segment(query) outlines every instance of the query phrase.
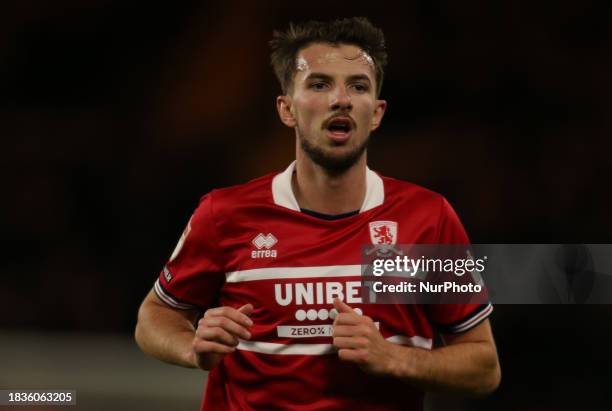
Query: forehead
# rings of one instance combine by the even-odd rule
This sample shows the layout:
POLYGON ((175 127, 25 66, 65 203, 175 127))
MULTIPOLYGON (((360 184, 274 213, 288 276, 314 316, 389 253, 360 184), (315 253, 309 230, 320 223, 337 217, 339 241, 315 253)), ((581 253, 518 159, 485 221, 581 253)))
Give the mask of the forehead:
POLYGON ((335 45, 324 43, 314 43, 300 50, 296 57, 296 70, 298 78, 303 78, 312 72, 331 74, 343 73, 348 75, 363 74, 367 75, 373 80, 375 69, 372 58, 358 46, 345 44, 335 45))

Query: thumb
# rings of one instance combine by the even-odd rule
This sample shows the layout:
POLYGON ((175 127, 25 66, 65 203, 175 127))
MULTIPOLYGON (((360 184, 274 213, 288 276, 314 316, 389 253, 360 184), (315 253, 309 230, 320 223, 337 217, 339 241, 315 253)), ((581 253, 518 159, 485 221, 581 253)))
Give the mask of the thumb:
POLYGON ((340 313, 354 313, 353 309, 348 305, 340 300, 340 299, 336 297, 333 302, 334 308, 340 313))
POLYGON ((238 311, 248 316, 251 314, 254 308, 252 304, 249 303, 242 306, 238 309, 238 311))

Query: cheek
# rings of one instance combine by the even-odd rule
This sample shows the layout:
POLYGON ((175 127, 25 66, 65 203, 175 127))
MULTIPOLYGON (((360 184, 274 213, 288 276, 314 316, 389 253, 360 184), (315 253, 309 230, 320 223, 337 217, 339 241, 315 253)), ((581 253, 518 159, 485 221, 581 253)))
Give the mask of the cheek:
POLYGON ((375 115, 374 110, 374 106, 370 105, 365 105, 361 111, 360 109, 359 115, 359 119, 361 123, 369 125, 372 122, 375 115))
POLYGON ((317 115, 318 110, 317 109, 318 105, 311 101, 306 102, 302 102, 296 106, 295 114, 296 118, 301 120, 305 122, 309 122, 315 120, 317 115))

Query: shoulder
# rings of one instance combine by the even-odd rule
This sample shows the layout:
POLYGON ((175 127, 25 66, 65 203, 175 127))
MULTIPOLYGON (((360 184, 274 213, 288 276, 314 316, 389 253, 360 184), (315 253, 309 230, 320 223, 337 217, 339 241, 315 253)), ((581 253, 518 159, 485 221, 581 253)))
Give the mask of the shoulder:
POLYGON ((384 184, 386 201, 390 201, 409 202, 413 204, 417 204, 430 207, 443 207, 447 201, 441 194, 416 184, 409 182, 381 175, 384 184))
POLYGON ((273 177, 279 173, 274 172, 257 178, 245 183, 227 187, 215 189, 206 195, 213 197, 215 203, 222 205, 231 205, 227 203, 233 203, 238 200, 243 201, 260 201, 270 196, 271 190, 271 184, 273 177))
POLYGON ((260 205, 271 203, 271 186, 272 180, 277 173, 271 173, 245 183, 227 187, 214 189, 201 197, 199 202, 198 211, 208 215, 212 215, 216 217, 230 213, 234 213, 247 206, 262 206, 260 205))
POLYGON ((385 186, 385 202, 402 210, 404 216, 413 222, 419 221, 424 222, 433 229, 432 241, 439 243, 468 244, 469 240, 458 215, 445 197, 438 193, 420 186, 416 184, 382 176, 385 186))
POLYGON ((441 194, 413 183, 388 177, 382 177, 385 188, 385 203, 396 205, 405 210, 411 210, 420 214, 425 214, 440 221, 448 219, 460 221, 454 209, 447 199, 441 194))

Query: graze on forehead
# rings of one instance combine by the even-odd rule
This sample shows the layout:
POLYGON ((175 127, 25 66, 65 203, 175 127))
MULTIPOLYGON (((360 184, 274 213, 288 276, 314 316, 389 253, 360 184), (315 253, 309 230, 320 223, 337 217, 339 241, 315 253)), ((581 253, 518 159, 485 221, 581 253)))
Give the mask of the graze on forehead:
POLYGON ((303 57, 300 57, 296 58, 296 70, 299 71, 304 71, 308 70, 308 66, 309 67, 307 62, 303 57))
POLYGON ((362 50, 356 55, 357 56, 350 58, 352 57, 345 56, 345 59, 350 60, 356 60, 360 59, 364 61, 364 63, 373 67, 374 69, 374 62, 372 58, 369 54, 362 50))
MULTIPOLYGON (((373 59, 368 53, 356 46, 354 46, 357 50, 356 54, 353 55, 345 52, 340 53, 340 46, 345 45, 345 44, 328 44, 331 46, 339 50, 330 51, 319 56, 316 60, 319 63, 323 63, 340 60, 341 58, 348 61, 360 61, 375 70, 375 65, 373 59)), ((306 71, 309 67, 308 63, 304 57, 297 55, 295 61, 295 65, 296 71, 306 71)), ((347 44, 346 45, 352 46, 353 45, 347 44)))

